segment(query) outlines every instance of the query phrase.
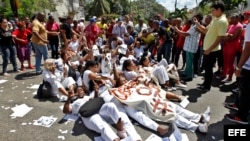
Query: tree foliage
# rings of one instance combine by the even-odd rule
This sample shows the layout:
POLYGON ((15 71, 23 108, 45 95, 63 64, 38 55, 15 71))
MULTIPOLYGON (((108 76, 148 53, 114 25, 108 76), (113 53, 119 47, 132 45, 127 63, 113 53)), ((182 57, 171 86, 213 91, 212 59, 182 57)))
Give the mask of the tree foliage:
MULTIPOLYGON (((55 4, 53 0, 19 0, 20 4, 20 7, 18 9, 18 17, 22 19, 23 18, 28 16, 28 17, 33 15, 34 13, 39 11, 44 12, 45 10, 46 9, 51 11, 55 11, 55 4)), ((1 4, 3 5, 0 8, 0 12, 1 16, 8 18, 14 17, 11 9, 10 2, 9 0, 2 0, 1 4)))
MULTIPOLYGON (((247 0, 222 0, 225 4, 225 10, 228 11, 233 10, 239 8, 245 8, 247 5, 247 0)), ((204 8, 210 5, 217 0, 202 0, 199 5, 201 8, 204 8)))
POLYGON ((159 13, 160 13, 165 16, 169 14, 165 7, 164 7, 160 4, 156 2, 156 0, 109 0, 85 0, 84 8, 86 12, 85 11, 87 19, 88 18, 95 15, 96 16, 98 17, 102 15, 109 14, 115 14, 123 16, 124 15, 129 14, 133 16, 135 18, 145 18, 147 19, 154 16, 159 13), (104 10, 108 8, 104 8, 108 6, 109 4, 110 10, 104 10), (96 4, 99 3, 98 5, 96 4))

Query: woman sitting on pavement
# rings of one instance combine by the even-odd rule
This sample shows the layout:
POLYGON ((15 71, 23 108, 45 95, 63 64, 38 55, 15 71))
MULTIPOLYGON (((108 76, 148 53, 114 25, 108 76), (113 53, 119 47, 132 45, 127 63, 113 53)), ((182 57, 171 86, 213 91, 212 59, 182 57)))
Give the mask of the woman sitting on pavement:
POLYGON ((176 68, 175 64, 172 63, 170 64, 167 63, 166 59, 162 59, 159 63, 155 64, 151 64, 150 62, 150 58, 146 55, 143 55, 140 60, 140 65, 142 65, 143 69, 147 72, 152 73, 152 71, 156 69, 159 66, 164 66, 166 69, 168 76, 175 81, 175 86, 183 88, 186 88, 187 86, 181 83, 180 80, 180 79, 177 68, 176 68))
POLYGON ((44 65, 45 69, 42 73, 43 82, 44 81, 46 81, 50 83, 52 87, 53 93, 54 95, 52 96, 58 97, 60 93, 67 96, 69 92, 74 92, 75 85, 76 83, 73 79, 72 77, 65 77, 66 74, 67 76, 65 69, 62 71, 58 70, 56 67, 55 60, 53 59, 46 59, 44 65), (68 91, 66 90, 67 88, 68 90, 68 91))
MULTIPOLYGON (((133 80, 131 79, 135 78, 141 74, 145 74, 145 72, 142 68, 138 68, 134 63, 132 60, 128 59, 123 62, 123 66, 122 68, 124 75, 127 81, 128 80, 133 80)), ((155 68, 148 73, 148 75, 153 75, 154 78, 155 76, 157 80, 163 89, 167 89, 167 88, 169 85, 169 78, 166 70, 164 66, 159 66, 155 68)))

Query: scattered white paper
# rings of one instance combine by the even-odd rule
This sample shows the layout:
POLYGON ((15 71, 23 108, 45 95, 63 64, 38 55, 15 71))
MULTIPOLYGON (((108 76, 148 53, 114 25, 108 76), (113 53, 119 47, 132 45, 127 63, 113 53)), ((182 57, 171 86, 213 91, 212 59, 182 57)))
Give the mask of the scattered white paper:
POLYGON ((216 139, 213 135, 212 138, 212 139, 216 139))
POLYGON ((14 113, 9 116, 16 117, 23 117, 24 116, 33 109, 33 107, 29 107, 25 104, 20 104, 22 105, 18 105, 15 107, 11 108, 11 109, 14 113))
POLYGON ((58 140, 59 139, 65 140, 65 137, 63 136, 58 136, 58 140))
POLYGON ((7 110, 11 107, 6 107, 3 109, 7 110))
POLYGON ((61 129, 58 130, 63 134, 67 134, 68 132, 68 130, 64 130, 64 131, 61 129))
POLYGON ((79 117, 76 115, 70 114, 66 114, 63 119, 72 121, 76 121, 79 117))
POLYGON ((100 136, 96 137, 94 137, 94 141, 106 141, 100 136))
POLYGON ((62 110, 63 110, 64 105, 60 105, 62 106, 58 107, 62 110))
POLYGON ((16 130, 10 130, 11 134, 12 133, 16 132, 16 130))
POLYGON ((12 102, 14 100, 10 99, 12 100, 8 100, 8 102, 12 102))
POLYGON ((36 95, 37 93, 37 91, 35 91, 31 94, 36 95))
POLYGON ((34 121, 33 125, 42 126, 46 127, 50 127, 57 119, 56 117, 51 116, 49 117, 43 116, 41 117, 37 120, 34 121))
POLYGON ((154 134, 152 134, 144 141, 162 141, 162 138, 154 134))
POLYGON ((24 91, 26 90, 22 91, 22 93, 29 93, 31 91, 24 91))
POLYGON ((184 107, 182 108, 186 108, 186 106, 190 103, 188 99, 187 98, 183 100, 180 104, 180 106, 184 107))
POLYGON ((187 135, 188 134, 182 133, 182 141, 189 141, 189 139, 187 135))
POLYGON ((3 90, 0 90, 0 92, 3 92, 3 90))
POLYGON ((23 123, 20 125, 27 125, 27 123, 23 123))
POLYGON ((36 85, 32 85, 31 87, 28 88, 33 89, 38 89, 39 88, 39 84, 34 84, 36 85))
MULTIPOLYGON (((2 84, 8 81, 9 80, 0 80, 0 84, 2 84)), ((3 88, 2 86, 1 88, 3 88)))

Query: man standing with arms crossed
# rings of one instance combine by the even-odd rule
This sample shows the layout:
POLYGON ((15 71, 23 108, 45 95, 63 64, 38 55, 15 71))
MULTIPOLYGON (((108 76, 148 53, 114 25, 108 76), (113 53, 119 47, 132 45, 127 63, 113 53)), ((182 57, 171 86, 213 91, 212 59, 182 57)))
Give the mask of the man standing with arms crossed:
POLYGON ((216 60, 218 54, 221 49, 220 42, 223 37, 226 34, 228 26, 228 22, 226 17, 224 13, 225 9, 225 4, 221 1, 215 1, 211 6, 211 13, 214 18, 210 24, 206 27, 202 26, 197 20, 194 20, 195 23, 198 29, 202 32, 206 34, 204 40, 204 49, 203 47, 204 53, 205 72, 205 76, 203 84, 202 84, 197 88, 199 89, 206 92, 210 90, 211 88, 212 81, 213 77, 213 67, 216 60))

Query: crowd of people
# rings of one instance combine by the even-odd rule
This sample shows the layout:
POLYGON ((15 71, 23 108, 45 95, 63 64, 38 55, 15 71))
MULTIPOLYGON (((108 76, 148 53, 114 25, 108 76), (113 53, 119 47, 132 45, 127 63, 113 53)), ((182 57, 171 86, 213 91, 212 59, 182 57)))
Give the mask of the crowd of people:
POLYGON ((238 111, 235 115, 225 115, 228 120, 243 124, 248 124, 248 116, 250 108, 248 91, 249 93, 250 55, 250 27, 249 22, 250 12, 225 14, 225 6, 223 2, 217 1, 211 5, 211 14, 207 15, 197 14, 186 20, 179 18, 165 18, 159 13, 147 21, 141 18, 136 21, 131 21, 129 15, 108 21, 106 17, 91 17, 87 25, 84 17, 77 20, 70 16, 60 17, 57 22, 53 16, 49 14, 46 22, 44 13, 37 13, 30 20, 27 16, 23 21, 17 19, 8 21, 5 17, 0 19, 1 26, 0 31, 0 45, 3 59, 2 68, 2 73, 5 77, 10 75, 7 70, 8 60, 12 63, 14 72, 25 71, 24 61, 28 61, 28 69, 34 69, 37 75, 42 74, 43 80, 49 82, 54 90, 51 96, 58 97, 63 94, 68 97, 63 109, 63 113, 71 113, 80 115, 86 127, 99 133, 106 140, 117 141, 128 136, 133 140, 142 140, 128 118, 132 118, 144 126, 157 132, 161 135, 172 134, 179 140, 178 136, 180 132, 176 126, 193 132, 197 131, 206 133, 210 117, 210 108, 201 114, 190 111, 179 106, 172 101, 180 102, 187 97, 172 93, 178 88, 184 89, 188 87, 184 82, 191 81, 204 71, 204 82, 196 87, 202 92, 210 91, 214 75, 216 73, 216 80, 225 83, 232 82, 235 71, 236 82, 233 91, 239 95, 234 103, 225 103, 225 107, 238 111), (174 122, 170 122, 168 127, 159 124, 145 113, 132 106, 122 104, 108 89, 122 86, 128 82, 142 83, 140 78, 144 78, 164 92, 165 96, 161 99, 166 105, 164 112, 173 113, 174 122), (100 108, 98 112, 88 117, 81 116, 81 110, 84 105, 97 97, 103 98, 105 102, 100 108), (109 123, 116 124, 117 134, 110 128, 109 123), (180 75, 178 69, 180 64, 184 73, 180 75), (31 62, 32 53, 35 58, 35 66, 31 62), (16 57, 20 61, 21 67, 17 66, 16 57), (217 65, 218 70, 214 74, 213 69, 217 65), (44 70, 40 67, 44 59, 44 70), (180 54, 183 60, 179 62, 180 54), (47 52, 51 48, 51 55, 47 52))

